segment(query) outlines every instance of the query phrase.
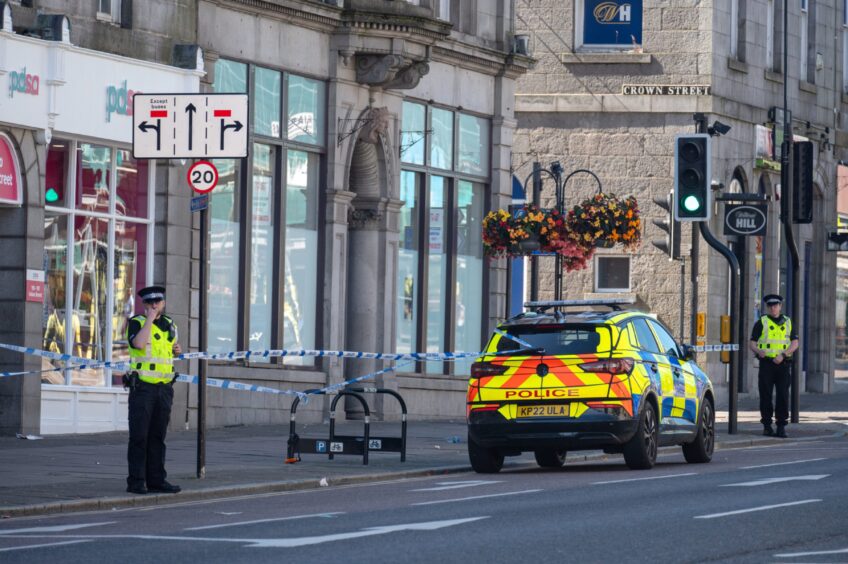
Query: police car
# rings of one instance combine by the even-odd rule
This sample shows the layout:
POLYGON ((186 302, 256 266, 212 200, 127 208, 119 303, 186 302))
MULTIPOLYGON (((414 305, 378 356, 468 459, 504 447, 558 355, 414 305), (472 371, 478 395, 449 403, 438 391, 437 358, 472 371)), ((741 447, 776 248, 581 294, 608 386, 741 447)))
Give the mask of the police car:
POLYGON ((549 302, 527 302, 524 312, 498 325, 485 351, 472 366, 467 395, 468 448, 471 465, 479 473, 498 473, 505 457, 533 451, 539 467, 562 467, 568 450, 602 449, 608 453, 623 453, 626 464, 633 469, 651 469, 655 463, 659 446, 682 445, 684 457, 691 464, 711 461, 715 435, 715 395, 708 376, 694 363, 692 347, 677 344, 666 327, 650 314, 620 308, 633 300, 569 300, 549 302), (603 311, 588 310, 594 306, 606 306, 603 311), (577 306, 585 311, 567 311, 577 306))

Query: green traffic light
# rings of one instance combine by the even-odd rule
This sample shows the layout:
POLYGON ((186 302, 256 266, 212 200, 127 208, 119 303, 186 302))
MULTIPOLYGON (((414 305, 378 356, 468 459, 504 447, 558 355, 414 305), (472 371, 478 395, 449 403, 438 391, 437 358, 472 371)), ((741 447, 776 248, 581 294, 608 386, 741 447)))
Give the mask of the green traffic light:
POLYGON ((46 192, 45 197, 46 203, 56 203, 59 199, 59 195, 54 188, 50 188, 46 192))
POLYGON ((691 212, 695 212, 699 210, 701 206, 701 202, 697 197, 693 195, 689 195, 683 199, 683 206, 686 211, 691 212))

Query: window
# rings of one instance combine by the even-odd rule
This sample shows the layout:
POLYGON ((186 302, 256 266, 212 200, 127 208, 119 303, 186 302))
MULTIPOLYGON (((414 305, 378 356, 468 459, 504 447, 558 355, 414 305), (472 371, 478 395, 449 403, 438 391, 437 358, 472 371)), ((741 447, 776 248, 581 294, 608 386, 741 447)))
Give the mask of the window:
POLYGON ((808 58, 809 54, 808 41, 809 36, 808 29, 808 0, 801 0, 801 9, 799 29, 800 33, 800 39, 799 60, 800 64, 799 75, 799 80, 808 81, 808 58))
POLYGON ((642 45, 642 0, 575 0, 575 46, 577 50, 629 50, 642 45))
MULTIPOLYGON (((325 86, 323 82, 277 70, 221 59, 215 66, 215 91, 220 92, 248 92, 253 113, 253 145, 247 168, 238 161, 217 160, 221 179, 211 198, 210 244, 215 261, 210 261, 208 350, 215 351, 286 349, 315 349, 317 340, 320 205, 319 200, 319 173, 325 138, 325 86), (280 127, 285 115, 287 127, 280 127)), ((280 362, 287 365, 313 366, 314 358, 285 356, 280 362)))
MULTIPOLYGON (((483 325, 486 314, 485 285, 485 262, 482 255, 481 233, 489 175, 490 125, 487 119, 406 100, 402 108, 400 156, 404 168, 401 172, 400 196, 404 204, 400 212, 400 224, 396 311, 396 345, 398 351, 425 350, 431 352, 450 350, 478 351, 483 343, 483 325)), ((428 362, 425 366, 426 371, 440 373, 450 370, 462 375, 469 372, 471 362, 444 363, 428 362)))
POLYGON ((842 26, 842 73, 843 93, 848 94, 848 0, 843 0, 842 5, 843 9, 842 26))
POLYGON ((438 10, 437 17, 445 21, 451 21, 451 0, 438 0, 438 10))
MULTIPOLYGON (((147 161, 134 161, 129 150, 69 140, 53 140, 48 149, 45 184, 44 249, 43 263, 46 275, 45 301, 43 315, 43 349, 99 361, 121 361, 129 358, 126 331, 128 319, 142 308, 136 291, 152 282, 147 276, 153 261, 147 250, 152 248, 150 166, 147 161)), ((74 369, 43 374, 44 383, 86 386, 113 386, 111 369, 74 369)))
POLYGON ((630 256, 622 256, 596 255, 595 268, 595 290, 598 292, 618 292, 630 290, 630 256))
POLYGON ((122 0, 97 0, 97 19, 103 21, 107 21, 119 24, 121 23, 122 0))
POLYGON ((766 29, 766 69, 771 71, 775 70, 775 31, 775 0, 767 0, 767 5, 766 14, 767 18, 766 29))
POLYGON ((661 324, 654 320, 647 320, 657 337, 662 349, 662 354, 671 357, 679 358, 682 356, 675 341, 669 333, 661 324))
POLYGON ((739 0, 731 0, 730 7, 730 56, 738 59, 739 55, 739 35, 738 31, 739 19, 739 0))
POLYGON ((647 352, 658 354, 662 354, 656 340, 647 323, 646 319, 642 318, 639 318, 632 321, 632 325, 636 332, 640 347, 647 352))

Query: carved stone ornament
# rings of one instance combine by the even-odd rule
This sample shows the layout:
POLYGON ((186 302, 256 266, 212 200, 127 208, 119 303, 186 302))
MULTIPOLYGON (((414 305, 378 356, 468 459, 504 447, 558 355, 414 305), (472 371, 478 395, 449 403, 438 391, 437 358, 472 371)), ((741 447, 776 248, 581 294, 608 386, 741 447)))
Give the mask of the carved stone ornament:
POLYGON ((429 65, 422 61, 415 61, 399 55, 358 54, 356 58, 356 80, 361 84, 396 89, 410 89, 417 86, 421 78, 429 72, 429 65))
POLYGON ((360 209, 350 208, 348 215, 348 223, 350 227, 355 229, 367 227, 375 228, 379 225, 383 217, 380 211, 373 209, 360 209))
POLYGON ((365 121, 365 125, 361 129, 359 135, 359 140, 372 144, 376 144, 380 142, 380 136, 385 135, 388 130, 390 122, 390 114, 387 107, 371 108, 364 117, 365 121))

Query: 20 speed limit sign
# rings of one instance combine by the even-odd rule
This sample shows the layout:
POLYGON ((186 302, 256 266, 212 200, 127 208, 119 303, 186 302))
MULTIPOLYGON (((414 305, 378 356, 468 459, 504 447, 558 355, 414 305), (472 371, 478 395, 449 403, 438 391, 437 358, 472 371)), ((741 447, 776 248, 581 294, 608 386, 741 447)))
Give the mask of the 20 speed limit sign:
POLYGON ((188 183, 194 191, 203 194, 211 192, 218 183, 219 176, 216 167, 210 162, 205 160, 196 162, 189 168, 187 176, 188 183))

